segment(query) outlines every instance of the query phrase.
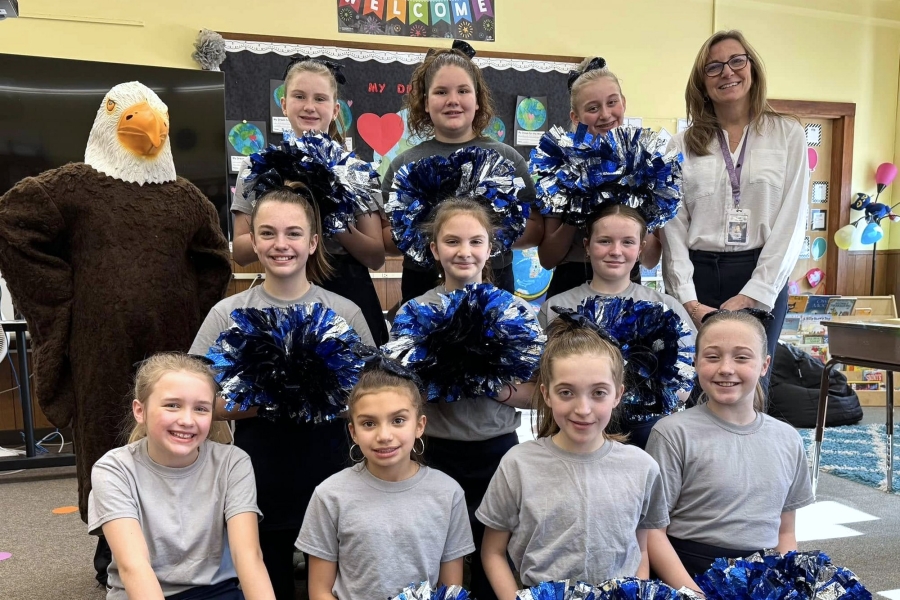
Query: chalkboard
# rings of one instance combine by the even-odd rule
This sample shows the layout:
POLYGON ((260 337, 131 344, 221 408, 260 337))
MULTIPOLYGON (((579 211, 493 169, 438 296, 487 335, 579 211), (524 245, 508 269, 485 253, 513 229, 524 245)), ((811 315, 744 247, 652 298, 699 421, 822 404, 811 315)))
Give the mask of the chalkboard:
MULTIPOLYGON (((296 54, 327 58, 342 65, 348 82, 339 91, 343 111, 351 116, 351 124, 345 135, 351 139, 353 149, 360 158, 369 161, 383 161, 381 173, 392 158, 416 142, 406 129, 394 146, 386 147, 393 139, 383 141, 382 154, 375 151, 365 139, 372 123, 386 115, 400 112, 413 69, 423 59, 425 51, 400 51, 393 47, 368 44, 358 48, 342 47, 319 42, 306 44, 226 39, 226 59, 221 68, 225 76, 226 120, 266 121, 268 141, 274 143, 281 141, 281 134, 273 134, 270 107, 273 101, 270 80, 281 80, 290 56, 296 54), (359 116, 368 113, 375 116, 366 117, 362 133, 358 125, 359 116)), ((475 61, 481 67, 492 94, 496 116, 503 125, 494 122, 488 133, 498 137, 502 129, 504 142, 513 146, 517 96, 547 97, 547 124, 568 126, 570 109, 566 82, 568 71, 574 68, 579 59, 551 60, 520 55, 503 56, 493 52, 484 52, 488 57, 476 56, 475 61)), ((515 147, 527 159, 531 146, 515 147)), ((223 34, 227 37, 241 34, 223 34)))

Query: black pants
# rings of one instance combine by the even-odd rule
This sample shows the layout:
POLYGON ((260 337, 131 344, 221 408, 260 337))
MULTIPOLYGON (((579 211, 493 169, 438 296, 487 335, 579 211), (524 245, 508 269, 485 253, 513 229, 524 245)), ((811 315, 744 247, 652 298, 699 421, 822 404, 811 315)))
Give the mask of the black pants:
POLYGON ((688 573, 693 578, 706 572, 717 558, 737 558, 748 557, 759 550, 743 550, 723 548, 668 536, 671 543, 688 573))
POLYGON ((497 600, 484 571, 481 559, 481 550, 485 527, 475 516, 475 512, 480 505, 484 495, 501 459, 518 441, 516 433, 509 433, 489 440, 470 442, 431 438, 427 438, 424 455, 427 464, 445 473, 457 481, 464 491, 475 545, 475 551, 471 563, 470 595, 479 600, 497 600))
MULTIPOLYGON (((567 262, 559 265, 554 269, 546 295, 547 299, 575 288, 593 279, 593 272, 591 262, 567 262)), ((635 264, 630 274, 631 281, 640 284, 641 282, 639 262, 635 264)))
MULTIPOLYGON (((729 299, 739 294, 745 285, 750 279, 757 264, 761 249, 747 251, 720 253, 690 250, 690 259, 694 267, 694 283, 698 301, 705 305, 718 308, 729 299)), ((775 305, 772 309, 773 320, 765 324, 768 352, 774 359, 775 351, 787 309, 787 286, 784 286, 777 295, 775 305)), ((760 379, 760 383, 767 396, 772 370, 771 364, 767 374, 760 379)))
POLYGON ((295 600, 295 587, 293 557, 295 543, 299 534, 299 528, 293 529, 259 531, 260 545, 265 565, 274 590, 276 600, 295 600))
MULTIPOLYGON (((436 287, 440 281, 440 277, 436 268, 427 271, 405 268, 402 272, 401 289, 402 298, 401 305, 419 296, 436 287)), ((492 283, 499 288, 514 294, 515 288, 512 264, 492 272, 492 283)))
POLYGON ((368 325, 376 346, 380 346, 388 341, 388 333, 383 311, 368 269, 351 255, 347 254, 329 256, 331 264, 335 267, 335 272, 332 278, 322 283, 323 288, 351 300, 359 307, 368 325))
POLYGON ((108 585, 108 568, 112 560, 112 555, 110 547, 104 536, 99 535, 93 562, 96 573, 95 577, 99 584, 105 587, 108 585))
POLYGON ((244 595, 238 586, 238 580, 235 578, 211 585, 194 587, 190 589, 168 597, 167 600, 244 600, 244 595))

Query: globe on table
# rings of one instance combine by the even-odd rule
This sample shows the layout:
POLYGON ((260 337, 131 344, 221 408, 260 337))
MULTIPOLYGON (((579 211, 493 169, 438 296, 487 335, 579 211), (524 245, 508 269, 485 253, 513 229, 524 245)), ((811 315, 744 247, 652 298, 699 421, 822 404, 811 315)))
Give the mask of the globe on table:
POLYGON ((528 301, 539 301, 549 287, 552 274, 552 270, 542 269, 536 247, 520 250, 513 250, 513 270, 515 290, 516 295, 528 301))

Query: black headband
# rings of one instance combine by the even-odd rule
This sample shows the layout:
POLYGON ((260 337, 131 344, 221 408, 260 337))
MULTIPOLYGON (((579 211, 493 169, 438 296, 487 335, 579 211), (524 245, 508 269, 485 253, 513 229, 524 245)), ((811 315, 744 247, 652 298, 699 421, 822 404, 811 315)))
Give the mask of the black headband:
POLYGON ((591 329, 602 338, 616 347, 621 348, 620 343, 594 321, 583 314, 573 309, 558 306, 554 306, 550 308, 559 315, 559 317, 568 323, 577 327, 591 329))
POLYGON ((746 313, 760 321, 763 325, 775 319, 774 316, 771 312, 755 308, 745 308, 733 311, 722 309, 713 310, 702 317, 701 324, 705 323, 709 318, 715 315, 724 313, 739 312, 746 313))
POLYGON ((416 373, 402 365, 399 361, 388 357, 384 355, 380 348, 375 347, 360 343, 353 346, 353 350, 365 364, 363 368, 363 372, 374 370, 382 370, 413 383, 420 390, 423 386, 422 381, 416 373))
POLYGON ((291 56, 291 59, 285 69, 282 79, 286 80, 291 67, 298 63, 308 61, 321 64, 328 68, 337 83, 341 85, 346 84, 346 78, 342 71, 343 66, 334 62, 318 58, 314 58, 304 55, 295 54, 291 56))
POLYGON ((583 70, 579 71, 575 70, 569 71, 567 83, 568 89, 570 92, 576 80, 582 75, 590 71, 605 68, 607 64, 606 60, 601 57, 593 57, 590 61, 584 68, 583 70))
MULTIPOLYGON (((471 45, 464 41, 460 40, 454 40, 451 48, 461 52, 467 56, 471 60, 476 54, 476 50, 471 45)), ((426 58, 431 56, 439 50, 431 47, 426 54, 426 58)))

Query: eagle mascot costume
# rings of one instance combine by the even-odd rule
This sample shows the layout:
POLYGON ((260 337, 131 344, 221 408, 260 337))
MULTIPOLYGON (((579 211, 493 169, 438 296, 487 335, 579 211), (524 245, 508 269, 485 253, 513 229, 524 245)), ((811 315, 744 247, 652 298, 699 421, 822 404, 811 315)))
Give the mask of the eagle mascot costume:
POLYGON ((152 90, 136 81, 114 86, 103 99, 90 133, 84 163, 72 163, 23 180, 0 199, 0 269, 19 311, 26 317, 31 337, 36 398, 50 422, 58 427, 73 426, 81 519, 86 520, 91 468, 104 453, 124 443, 131 418, 132 380, 138 362, 160 351, 187 351, 208 310, 224 295, 231 273, 230 253, 213 205, 192 183, 176 175, 169 139, 169 118, 167 107, 152 90))

